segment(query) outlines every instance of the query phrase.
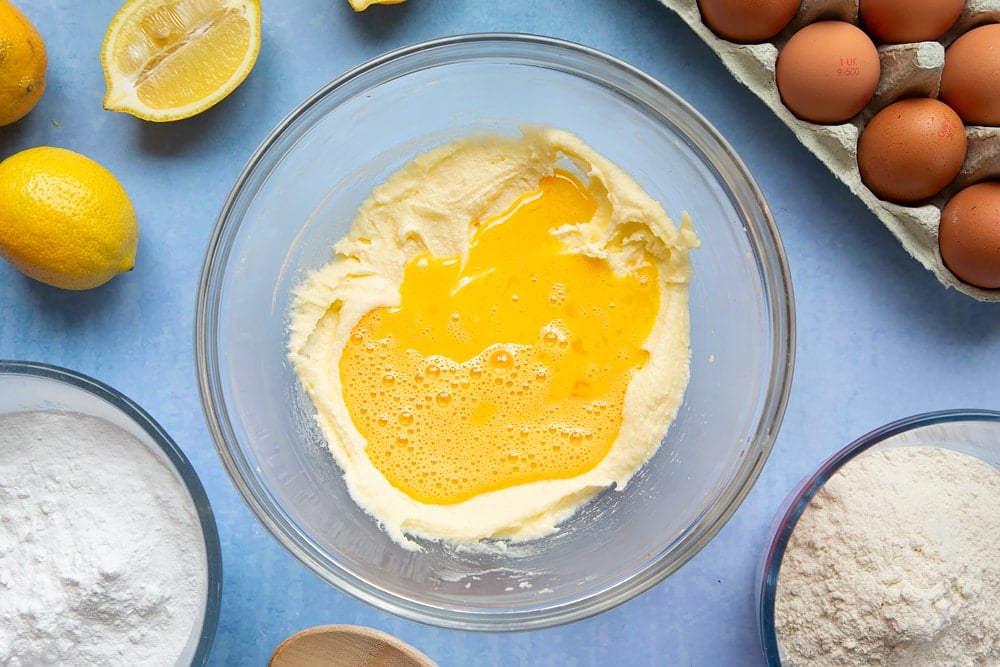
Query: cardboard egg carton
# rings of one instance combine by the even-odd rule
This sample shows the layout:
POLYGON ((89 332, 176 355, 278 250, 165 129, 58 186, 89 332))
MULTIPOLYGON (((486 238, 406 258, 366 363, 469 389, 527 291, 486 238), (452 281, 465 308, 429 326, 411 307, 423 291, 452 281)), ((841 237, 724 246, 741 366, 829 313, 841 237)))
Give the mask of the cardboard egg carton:
POLYGON ((796 30, 817 20, 842 20, 858 25, 858 0, 804 0, 789 26, 773 39, 762 44, 738 44, 719 38, 702 22, 696 0, 659 0, 676 13, 716 52, 735 78, 760 97, 808 149, 812 151, 886 226, 912 257, 935 275, 941 283, 981 301, 1000 301, 1000 290, 982 289, 959 281, 943 264, 938 247, 938 229, 941 209, 953 193, 971 183, 989 178, 1000 179, 1000 127, 967 126, 968 152, 964 165, 953 183, 927 203, 920 206, 905 206, 878 199, 862 182, 856 160, 858 136, 868 120, 884 107, 901 98, 912 96, 937 97, 946 47, 960 35, 978 25, 1000 22, 1000 0, 967 0, 963 13, 952 29, 938 41, 879 46, 881 73, 877 89, 869 105, 848 123, 825 125, 800 120, 785 107, 775 85, 774 71, 779 50, 796 30))

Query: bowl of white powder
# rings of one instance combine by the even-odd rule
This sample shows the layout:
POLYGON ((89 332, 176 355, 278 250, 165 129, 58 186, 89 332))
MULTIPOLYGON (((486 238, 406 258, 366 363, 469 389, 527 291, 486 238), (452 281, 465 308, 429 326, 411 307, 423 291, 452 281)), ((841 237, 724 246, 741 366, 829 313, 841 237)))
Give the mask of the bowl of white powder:
POLYGON ((188 459, 164 430, 140 406, 107 385, 70 370, 34 362, 0 361, 0 590, 0 665, 201 665, 207 661, 217 625, 221 596, 221 553, 215 521, 205 491, 188 459))
POLYGON ((757 596, 761 645, 769 665, 873 665, 919 667, 937 665, 1000 665, 1000 557, 1000 411, 956 410, 923 414, 891 423, 858 439, 827 460, 795 489, 777 515, 761 566, 757 596))

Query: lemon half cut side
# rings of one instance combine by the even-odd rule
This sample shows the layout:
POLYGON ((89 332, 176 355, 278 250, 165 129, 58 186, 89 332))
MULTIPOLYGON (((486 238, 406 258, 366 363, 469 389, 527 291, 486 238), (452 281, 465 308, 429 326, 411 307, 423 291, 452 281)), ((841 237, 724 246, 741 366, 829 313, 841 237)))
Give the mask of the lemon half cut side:
POLYGON ((188 118, 213 106, 234 90, 247 76, 256 62, 261 40, 261 9, 259 0, 129 0, 115 14, 105 34, 101 55, 107 90, 103 104, 105 109, 129 113, 142 119, 161 122, 188 118))

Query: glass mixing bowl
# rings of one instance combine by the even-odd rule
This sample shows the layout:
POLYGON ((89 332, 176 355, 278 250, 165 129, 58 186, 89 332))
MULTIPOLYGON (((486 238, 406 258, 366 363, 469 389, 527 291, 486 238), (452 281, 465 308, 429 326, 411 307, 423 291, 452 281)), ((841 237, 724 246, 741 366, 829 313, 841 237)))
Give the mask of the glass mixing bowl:
POLYGON ((357 598, 404 617, 446 627, 487 630, 538 628, 582 618, 626 601, 664 579, 699 551, 731 517, 757 478, 771 448, 785 408, 793 367, 794 311, 789 275, 779 236, 761 193, 734 151, 703 118, 663 85, 619 60, 578 45, 533 35, 487 34, 447 38, 407 47, 367 62, 318 91, 279 124, 250 159, 224 203, 206 253, 197 301, 195 346, 200 392, 209 427, 223 462, 241 496, 278 541, 320 577, 357 598), (551 536, 525 545, 512 544, 505 554, 472 554, 442 542, 415 553, 397 546, 352 499, 314 421, 314 412, 285 355, 291 293, 307 274, 332 259, 331 246, 345 234, 358 206, 375 186, 421 151, 477 131, 515 132, 521 124, 547 125, 570 131, 631 174, 677 221, 688 210, 703 246, 693 252, 691 381, 679 413, 657 452, 623 490, 601 493, 551 536))
POLYGON ((34 411, 53 411, 85 414, 105 420, 130 434, 166 467, 173 471, 178 483, 183 485, 200 522, 205 550, 205 595, 199 617, 192 619, 190 635, 180 651, 176 665, 206 665, 214 641, 220 613, 223 575, 221 549, 214 515, 200 479, 184 453, 155 420, 143 409, 123 394, 99 381, 68 369, 37 362, 0 360, 0 414, 34 411))
POLYGON ((916 415, 887 424, 859 438, 823 462, 814 473, 802 480, 786 498, 773 520, 764 552, 758 566, 757 584, 755 592, 759 637, 767 665, 771 667, 780 667, 782 663, 779 643, 775 627, 775 599, 781 565, 788 543, 798 521, 815 495, 831 477, 846 465, 865 453, 900 447, 927 446, 947 448, 980 459, 1000 470, 1000 412, 985 410, 946 410, 916 415))

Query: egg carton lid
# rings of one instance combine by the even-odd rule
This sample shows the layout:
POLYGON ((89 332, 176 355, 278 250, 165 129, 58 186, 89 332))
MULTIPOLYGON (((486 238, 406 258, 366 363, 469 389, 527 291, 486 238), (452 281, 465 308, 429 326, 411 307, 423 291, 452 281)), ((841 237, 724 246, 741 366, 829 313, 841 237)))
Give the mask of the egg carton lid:
POLYGON ((939 41, 878 46, 882 71, 876 92, 868 106, 852 120, 841 124, 823 125, 803 121, 791 113, 781 101, 774 79, 775 65, 780 48, 794 32, 803 26, 818 20, 842 20, 856 25, 858 21, 858 0, 803 0, 797 13, 788 26, 770 41, 757 44, 740 44, 719 38, 702 22, 697 0, 659 0, 662 4, 680 16, 708 46, 714 50, 734 77, 758 96, 792 131, 801 143, 822 161, 876 216, 890 231, 908 253, 945 285, 981 301, 1000 302, 1000 290, 987 290, 960 281, 944 266, 938 247, 938 231, 941 209, 954 192, 971 183, 986 179, 1000 179, 1000 127, 966 126, 968 149, 964 165, 953 183, 927 203, 919 206, 905 206, 878 199, 862 182, 856 160, 858 136, 874 113, 906 95, 937 97, 946 46, 963 33, 981 24, 1000 22, 1000 0, 968 0, 958 21, 939 41))

